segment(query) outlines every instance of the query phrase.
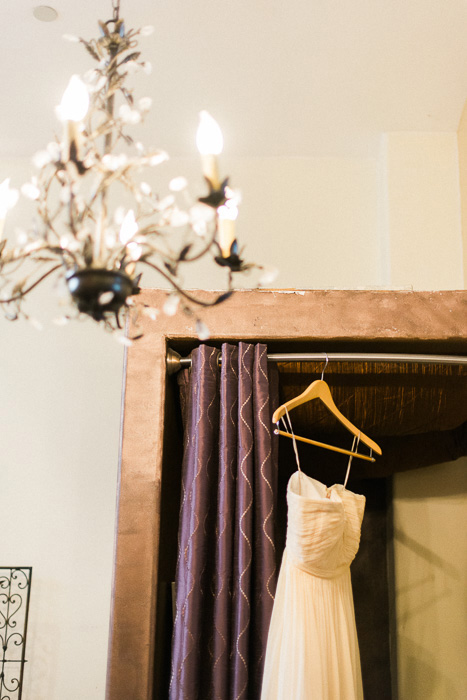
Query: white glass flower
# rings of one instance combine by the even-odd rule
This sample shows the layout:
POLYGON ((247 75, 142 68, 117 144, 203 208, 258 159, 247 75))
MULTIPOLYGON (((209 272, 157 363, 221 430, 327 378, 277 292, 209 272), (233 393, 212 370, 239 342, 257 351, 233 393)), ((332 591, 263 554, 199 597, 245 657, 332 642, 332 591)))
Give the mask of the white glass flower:
POLYGON ((16 236, 17 244, 22 247, 26 245, 28 243, 29 237, 28 233, 22 229, 18 229, 16 232, 16 236))
POLYGON ((114 216, 114 221, 117 226, 120 227, 125 217, 126 212, 124 206, 120 206, 115 209, 114 216))
POLYGON ((275 281, 278 275, 278 270, 273 267, 268 267, 264 266, 262 272, 262 273, 258 281, 259 285, 263 286, 264 285, 270 284, 275 281))
POLYGON ((57 162, 60 160, 61 156, 61 151, 60 144, 54 141, 53 142, 49 142, 49 143, 46 148, 46 149, 50 156, 51 161, 53 162, 57 162))
POLYGON ((175 201, 175 197, 172 195, 167 195, 166 197, 162 198, 159 202, 157 206, 158 211, 163 211, 169 208, 174 205, 175 201))
POLYGON ((174 192, 178 192, 182 191, 187 188, 188 184, 187 179, 182 176, 178 176, 180 177, 173 178, 169 183, 169 189, 174 192))
POLYGON ((105 231, 105 240, 106 246, 110 249, 114 248, 117 243, 117 235, 114 229, 110 227, 108 227, 105 231))
POLYGON ((91 85, 89 89, 93 92, 98 92, 104 88, 107 82, 107 77, 105 76, 100 76, 98 80, 94 83, 96 84, 91 85))
POLYGON ((188 213, 182 210, 175 208, 170 214, 170 225, 174 227, 179 227, 184 226, 188 224, 190 219, 188 213))
POLYGON ((124 154, 105 154, 102 158, 101 162, 103 166, 106 170, 115 171, 122 167, 126 165, 128 161, 128 157, 124 154))
POLYGON ((110 291, 106 291, 102 293, 101 293, 98 298, 98 303, 101 305, 105 305, 109 303, 113 300, 114 296, 114 292, 110 291))
POLYGON ((179 296, 173 294, 168 297, 163 306, 163 313, 168 316, 174 316, 177 312, 180 301, 179 296))
POLYGON ((159 312, 158 309, 151 307, 144 307, 143 310, 143 315, 144 315, 155 321, 159 312))
POLYGON ((212 222, 215 216, 215 212, 213 208, 205 205, 206 204, 197 204, 189 209, 190 216, 193 223, 203 221, 201 222, 208 223, 212 222))
POLYGON ((140 185, 140 189, 143 194, 147 196, 150 196, 152 193, 152 189, 150 185, 146 182, 141 182, 140 185))
POLYGON ((152 166, 156 166, 168 160, 169 158, 168 154, 166 152, 163 151, 149 155, 149 165, 152 166))
POLYGON ((42 331, 44 327, 43 328, 43 324, 37 319, 32 317, 29 317, 29 321, 34 328, 39 331, 42 331))
POLYGON ((26 183, 22 185, 21 190, 22 194, 26 197, 32 200, 37 200, 40 195, 40 191, 36 184, 32 183, 26 183))
POLYGON ((141 245, 138 243, 134 242, 130 242, 127 246, 128 254, 132 261, 138 261, 140 258, 142 254, 143 249, 141 245))
POLYGON ((196 322, 196 332, 199 339, 199 340, 203 341, 209 339, 210 335, 210 333, 209 329, 205 323, 199 319, 196 322))
POLYGON ((138 72, 143 68, 140 64, 133 60, 134 61, 128 61, 125 65, 125 72, 130 75, 134 74, 138 72))
POLYGON ((124 104, 120 106, 118 112, 119 116, 122 121, 127 124, 138 124, 141 120, 141 115, 139 111, 131 108, 128 104, 124 104))
POLYGON ((50 153, 46 150, 41 150, 36 153, 33 157, 33 164, 36 168, 41 169, 50 163, 52 159, 50 153))
POLYGON ((152 99, 149 97, 143 97, 145 98, 141 98, 138 102, 138 106, 141 111, 147 111, 151 108, 152 104, 152 99))
POLYGON ((116 340, 116 341, 120 343, 126 347, 130 347, 133 345, 133 341, 131 339, 124 335, 116 335, 114 336, 116 340))

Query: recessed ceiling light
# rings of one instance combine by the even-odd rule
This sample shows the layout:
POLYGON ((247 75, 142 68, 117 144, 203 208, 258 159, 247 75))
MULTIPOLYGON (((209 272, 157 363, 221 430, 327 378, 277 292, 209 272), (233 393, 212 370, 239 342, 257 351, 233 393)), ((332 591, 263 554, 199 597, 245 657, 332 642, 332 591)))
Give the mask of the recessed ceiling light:
POLYGON ((46 22, 50 22, 56 20, 58 16, 58 12, 52 7, 43 5, 38 6, 34 7, 33 12, 34 17, 40 21, 46 22))

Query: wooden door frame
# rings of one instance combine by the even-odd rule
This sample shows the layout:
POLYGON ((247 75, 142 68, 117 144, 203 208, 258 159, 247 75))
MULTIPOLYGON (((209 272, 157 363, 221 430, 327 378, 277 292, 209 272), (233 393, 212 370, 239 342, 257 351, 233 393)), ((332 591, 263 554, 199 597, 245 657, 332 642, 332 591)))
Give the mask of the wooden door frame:
MULTIPOLYGON (((194 319, 182 314, 170 318, 160 313, 155 321, 145 316, 143 320, 143 336, 126 352, 123 403, 117 515, 106 700, 152 700, 156 598, 165 395, 167 386, 166 350, 169 345, 192 347, 198 343, 194 319)), ((403 351, 463 354, 467 353, 467 291, 421 292, 393 291, 290 291, 256 290, 239 292, 221 306, 206 309, 201 316, 211 331, 211 342, 246 340, 268 342, 280 350, 284 346, 323 352, 342 348, 372 351, 403 351)), ((165 290, 145 290, 139 300, 160 309, 166 297, 165 290)), ((211 292, 199 292, 200 297, 208 301, 216 295, 211 292)))

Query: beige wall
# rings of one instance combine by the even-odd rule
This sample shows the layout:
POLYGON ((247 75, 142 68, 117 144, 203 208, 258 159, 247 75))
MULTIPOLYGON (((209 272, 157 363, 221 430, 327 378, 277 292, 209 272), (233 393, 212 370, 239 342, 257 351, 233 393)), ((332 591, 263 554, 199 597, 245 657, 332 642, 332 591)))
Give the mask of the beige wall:
POLYGON ((394 501, 397 615, 398 635, 399 689, 401 700, 423 699, 450 700, 462 700, 467 697, 467 679, 465 665, 467 643, 466 612, 467 533, 466 522, 467 490, 467 458, 455 462, 397 475, 394 487, 394 501))
MULTIPOLYGON (((25 700, 102 700, 104 695, 117 479, 122 347, 91 322, 59 328, 48 322, 59 314, 52 294, 39 290, 29 310, 48 325, 41 333, 25 323, 10 324, 0 319, 0 364, 2 451, 0 458, 0 512, 2 516, 1 560, 8 565, 34 565, 25 700)), ((463 287, 457 152, 454 135, 398 135, 385 138, 379 159, 235 159, 221 164, 245 195, 237 228, 249 258, 277 266, 281 271, 276 286, 294 288, 412 286, 416 289, 456 288, 463 287)), ((445 687, 459 687, 459 670, 446 649, 438 651, 446 632, 429 639, 425 630, 436 622, 438 628, 465 606, 465 593, 455 576, 442 600, 437 593, 422 615, 416 611, 420 547, 427 555, 421 560, 449 561, 446 577, 451 575, 456 557, 460 560, 461 489, 453 475, 458 467, 444 466, 434 470, 415 510, 404 489, 420 474, 404 475, 396 480, 395 514, 399 540, 396 544, 397 585, 400 640, 401 700, 416 700, 427 697, 425 685, 417 686, 428 658, 435 673, 446 678, 445 687), (457 500, 439 502, 439 494, 448 482, 457 500), (445 536, 436 526, 441 507, 445 536), (448 558, 442 551, 447 540, 451 549, 448 558)), ((197 162, 173 161, 161 173, 165 182, 172 175, 185 173, 195 179, 192 186, 202 188, 197 162)), ((14 185, 28 178, 29 164, 18 161, 0 163, 0 181, 11 172, 14 185)), ((30 208, 23 202, 6 223, 9 234, 30 219, 30 208)), ((215 289, 221 282, 204 267, 186 283, 215 289)), ((158 285, 156 278, 147 277, 146 286, 158 285)), ((456 630, 453 644, 460 648, 461 640, 456 630)), ((433 576, 443 576, 438 566, 433 576)))
POLYGON ((394 133, 384 136, 385 152, 388 215, 391 285, 398 287, 411 286, 415 289, 454 289, 463 288, 463 276, 457 136, 450 133, 394 133))
POLYGON ((461 203, 461 217, 462 229, 463 251, 464 279, 464 286, 467 287, 467 101, 466 101, 459 125, 457 135, 458 144, 459 164, 461 203))

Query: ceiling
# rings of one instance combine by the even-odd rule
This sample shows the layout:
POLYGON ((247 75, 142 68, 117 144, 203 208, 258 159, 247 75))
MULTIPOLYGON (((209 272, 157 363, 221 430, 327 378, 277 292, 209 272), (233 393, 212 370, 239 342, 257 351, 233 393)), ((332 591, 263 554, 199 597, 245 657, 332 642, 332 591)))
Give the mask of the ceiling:
MULTIPOLYGON (((140 41, 143 57, 153 64, 153 75, 136 77, 137 96, 152 96, 154 105, 145 125, 144 144, 166 149, 172 156, 193 155, 198 111, 208 109, 223 127, 227 155, 263 157, 272 156, 375 156, 382 133, 393 131, 456 131, 467 94, 467 0, 281 0, 239 0, 221 3, 216 0, 121 0, 121 14, 131 28, 152 24, 156 32, 140 41)), ((71 74, 84 72, 94 63, 81 45, 63 41, 62 34, 73 34, 89 39, 97 35, 97 20, 111 18, 111 0, 48 0, 59 13, 55 22, 39 22, 31 13, 39 1, 1 2, 2 50, 0 65, 3 100, 0 139, 0 156, 29 156, 49 142, 59 126, 53 113, 71 74)))

